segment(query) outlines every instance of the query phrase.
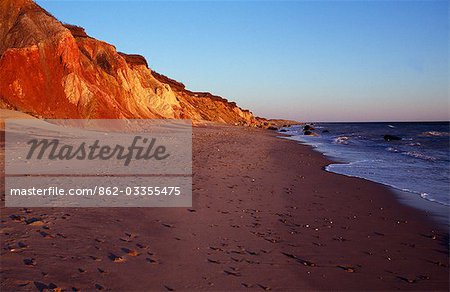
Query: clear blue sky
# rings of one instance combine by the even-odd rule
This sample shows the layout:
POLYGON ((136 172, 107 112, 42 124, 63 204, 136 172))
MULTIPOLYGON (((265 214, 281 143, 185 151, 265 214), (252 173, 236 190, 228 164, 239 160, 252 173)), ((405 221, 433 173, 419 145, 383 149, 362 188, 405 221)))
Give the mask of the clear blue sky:
POLYGON ((209 91, 235 101, 242 107, 252 110, 255 114, 271 118, 286 118, 309 121, 342 121, 449 120, 449 1, 173 1, 47 1, 36 1, 62 21, 86 27, 87 34, 115 45, 119 51, 142 54, 146 57, 151 68, 184 83, 192 90, 209 91))

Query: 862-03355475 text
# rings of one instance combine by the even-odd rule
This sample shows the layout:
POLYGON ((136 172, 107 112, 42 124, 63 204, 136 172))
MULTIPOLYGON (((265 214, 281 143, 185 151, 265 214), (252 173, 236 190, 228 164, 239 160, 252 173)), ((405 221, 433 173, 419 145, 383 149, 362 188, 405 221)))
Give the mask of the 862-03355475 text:
POLYGON ((87 188, 71 188, 67 189, 59 187, 50 186, 46 188, 38 188, 34 187, 30 188, 10 188, 9 196, 14 196, 85 196, 117 196, 121 195, 132 196, 179 196, 183 190, 178 186, 129 186, 125 187, 109 186, 108 187, 102 186, 98 186, 87 188))

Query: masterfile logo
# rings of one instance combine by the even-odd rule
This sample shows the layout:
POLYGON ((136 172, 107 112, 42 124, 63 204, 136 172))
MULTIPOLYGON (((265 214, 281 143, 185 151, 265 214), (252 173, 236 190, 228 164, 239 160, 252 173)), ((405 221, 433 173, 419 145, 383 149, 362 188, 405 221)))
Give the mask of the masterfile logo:
POLYGON ((6 207, 20 207, 58 206, 65 207, 143 207, 192 206, 192 128, 190 120, 28 120, 7 120, 5 124, 5 167, 6 207))
POLYGON ((35 154, 37 159, 43 159, 45 154, 49 160, 53 160, 57 159, 62 160, 101 160, 116 159, 124 161, 124 166, 128 166, 132 160, 148 160, 152 159, 161 160, 166 159, 170 154, 166 152, 166 147, 163 145, 155 145, 158 140, 154 138, 148 139, 141 136, 135 136, 132 141, 130 146, 126 146, 117 144, 113 147, 106 145, 101 145, 100 140, 95 140, 92 146, 83 141, 79 146, 67 145, 62 144, 59 139, 32 139, 26 143, 31 146, 26 158, 31 159, 35 154))

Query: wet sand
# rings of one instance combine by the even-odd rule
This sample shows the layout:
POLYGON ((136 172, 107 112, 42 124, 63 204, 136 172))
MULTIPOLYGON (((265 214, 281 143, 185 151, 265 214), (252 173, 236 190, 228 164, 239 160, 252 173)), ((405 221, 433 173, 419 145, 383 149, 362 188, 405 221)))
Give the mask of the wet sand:
POLYGON ((430 215, 398 203, 393 193, 384 186, 363 180, 325 172, 322 168, 330 162, 311 148, 292 141, 276 138, 277 134, 266 130, 224 126, 207 126, 194 128, 193 149, 193 208, 1 208, 1 291, 10 291, 55 289, 88 291, 98 289, 121 291, 163 290, 229 290, 384 289, 449 290, 448 248, 448 230, 431 220, 430 215))

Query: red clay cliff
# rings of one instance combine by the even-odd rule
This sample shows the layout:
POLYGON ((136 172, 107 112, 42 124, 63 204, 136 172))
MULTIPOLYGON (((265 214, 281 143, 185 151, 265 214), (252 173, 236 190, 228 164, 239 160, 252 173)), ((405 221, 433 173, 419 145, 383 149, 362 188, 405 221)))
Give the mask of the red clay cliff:
POLYGON ((89 36, 83 28, 73 25, 63 24, 42 8, 30 0, 1 0, 0 5, 0 108, 14 109, 44 118, 187 118, 196 121, 209 121, 242 125, 261 125, 268 120, 253 117, 250 111, 241 109, 234 103, 208 93, 199 93, 186 90, 183 84, 150 70, 144 57, 137 55, 130 55, 118 52, 114 46, 89 36))

